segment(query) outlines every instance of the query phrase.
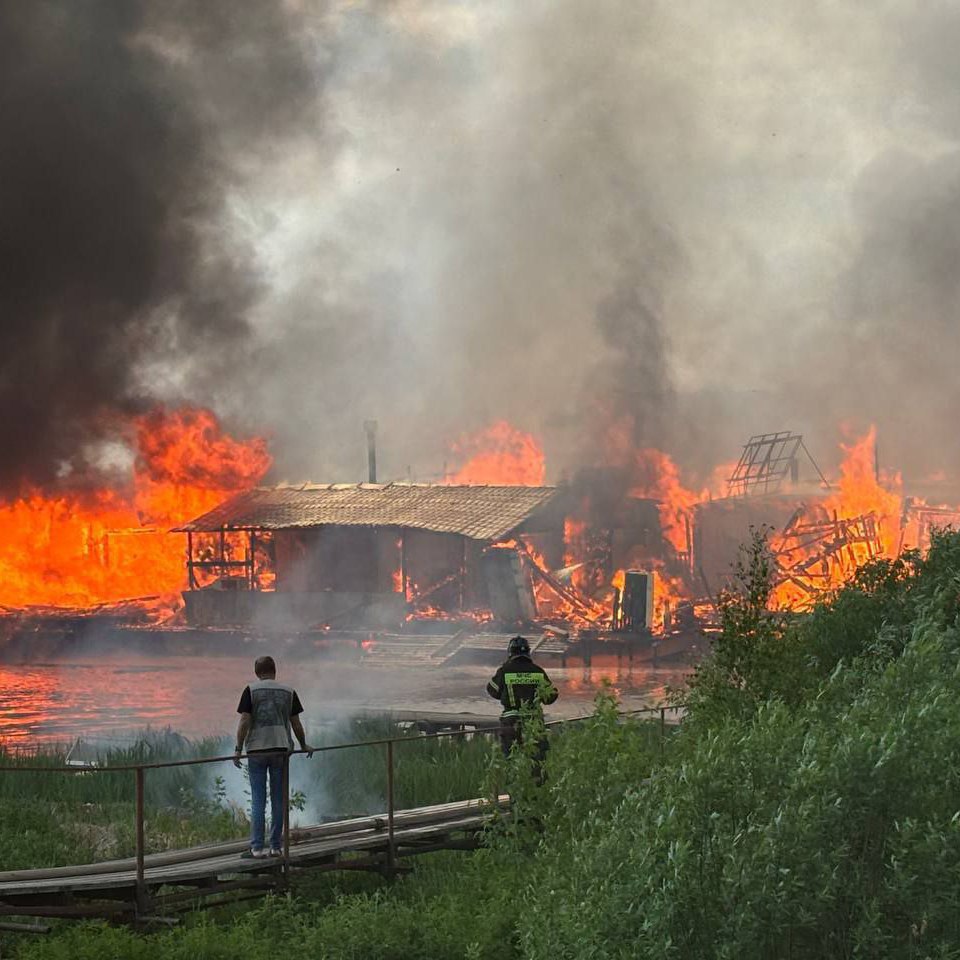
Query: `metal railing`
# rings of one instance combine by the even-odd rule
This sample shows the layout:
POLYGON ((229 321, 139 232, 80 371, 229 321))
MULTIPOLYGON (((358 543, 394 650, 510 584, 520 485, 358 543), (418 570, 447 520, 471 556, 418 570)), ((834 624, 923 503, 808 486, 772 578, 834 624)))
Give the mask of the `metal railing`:
MULTIPOLYGON (((456 737, 498 735, 505 728, 501 726, 465 728, 401 737, 389 737, 319 746, 307 750, 299 749, 283 753, 283 844, 280 864, 283 880, 287 884, 290 874, 290 760, 292 756, 380 746, 385 747, 387 824, 386 869, 389 876, 396 871, 395 814, 395 745, 456 737)), ((8 766, 0 763, 0 774, 17 772, 77 774, 133 772, 135 787, 135 849, 136 901, 138 910, 145 911, 148 905, 145 871, 145 791, 146 773, 150 770, 180 768, 250 759, 251 753, 161 761, 154 761, 103 766, 38 766, 27 764, 8 766)), ((677 704, 618 711, 618 716, 633 717, 644 714, 659 715, 659 735, 662 754, 666 734, 667 714, 673 713, 679 717, 686 704, 677 704)), ((550 729, 589 721, 595 714, 549 721, 544 725, 550 729)), ((254 753, 254 757, 262 759, 264 753, 254 753)))

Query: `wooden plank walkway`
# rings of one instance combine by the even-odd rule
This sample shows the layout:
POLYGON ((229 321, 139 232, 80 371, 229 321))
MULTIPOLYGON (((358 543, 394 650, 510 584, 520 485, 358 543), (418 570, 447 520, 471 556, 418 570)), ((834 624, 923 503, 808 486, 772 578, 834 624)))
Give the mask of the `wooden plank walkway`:
MULTIPOLYGON (((492 812, 490 802, 476 799, 394 812, 392 835, 386 813, 291 830, 288 858, 251 859, 241 856, 249 848, 246 840, 218 843, 145 856, 143 887, 138 887, 135 859, 0 873, 0 917, 98 917, 139 920, 260 895, 287 885, 292 870, 375 870, 392 873, 398 859, 434 850, 471 848, 492 812)), ((504 794, 497 803, 506 809, 510 799, 504 794)))

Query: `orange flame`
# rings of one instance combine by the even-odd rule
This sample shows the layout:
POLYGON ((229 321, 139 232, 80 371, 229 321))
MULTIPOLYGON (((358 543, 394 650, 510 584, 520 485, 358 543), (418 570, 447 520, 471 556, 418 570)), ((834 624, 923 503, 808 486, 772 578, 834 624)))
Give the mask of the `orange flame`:
MULTIPOLYGON (((872 425, 866 434, 849 445, 840 443, 845 456, 840 467, 840 479, 837 491, 825 500, 823 506, 829 512, 836 511, 840 517, 854 517, 873 512, 880 524, 880 534, 884 555, 892 556, 896 549, 898 540, 898 531, 902 509, 902 497, 881 484, 877 476, 875 457, 876 445, 876 428, 872 425)), ((882 477, 887 484, 900 488, 900 475, 882 477)))
POLYGON ((168 529, 212 508, 227 496, 256 484, 272 463, 263 440, 236 441, 222 432, 214 415, 208 410, 189 408, 173 412, 157 411, 135 419, 128 425, 135 445, 136 458, 128 491, 105 488, 49 496, 38 490, 0 505, 0 605, 15 607, 33 606, 86 607, 132 598, 157 595, 172 598, 187 585, 182 537, 168 533, 168 529))
POLYGON ((658 500, 663 536, 679 554, 689 549, 689 524, 693 507, 707 497, 706 493, 698 494, 684 487, 680 479, 679 469, 670 456, 656 449, 646 449, 637 452, 635 458, 636 474, 631 496, 658 500))
MULTIPOLYGON (((823 556, 824 544, 812 538, 799 545, 787 545, 789 566, 809 560, 815 562, 809 565, 817 590, 829 591, 841 586, 851 578, 859 567, 874 557, 895 558, 901 546, 902 499, 899 491, 901 480, 898 474, 878 477, 875 460, 876 432, 872 426, 865 435, 849 444, 840 444, 844 454, 840 469, 840 480, 834 492, 806 510, 801 523, 832 522, 842 531, 844 522, 866 517, 873 525, 874 537, 866 543, 851 539, 840 549, 823 556)), ((781 608, 801 609, 809 606, 816 595, 803 587, 803 578, 792 578, 779 583, 774 591, 774 604, 781 608)), ((783 549, 785 544, 775 542, 773 547, 783 549)))
POLYGON ((452 446, 452 452, 463 461, 462 466, 445 480, 449 484, 478 484, 540 486, 545 482, 545 459, 543 451, 536 439, 530 434, 516 428, 503 419, 474 434, 461 436, 452 446))
POLYGON ((564 520, 564 566, 571 566, 581 561, 586 551, 585 538, 588 532, 588 525, 586 521, 573 516, 567 516, 564 520))

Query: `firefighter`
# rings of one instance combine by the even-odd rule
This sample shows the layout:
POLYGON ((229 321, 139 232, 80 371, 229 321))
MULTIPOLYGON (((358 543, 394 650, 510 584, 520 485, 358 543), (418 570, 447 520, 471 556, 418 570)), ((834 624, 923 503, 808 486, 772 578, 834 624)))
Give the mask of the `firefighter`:
MULTIPOLYGON (((543 668, 532 661, 528 641, 523 636, 515 636, 509 641, 507 658, 487 685, 486 690, 491 697, 500 701, 503 708, 501 716, 501 744, 505 757, 509 754, 514 743, 523 743, 521 712, 522 707, 531 707, 539 713, 541 706, 554 703, 560 695, 543 668)), ((542 779, 540 769, 547 750, 546 738, 539 738, 534 756, 538 780, 542 779)))

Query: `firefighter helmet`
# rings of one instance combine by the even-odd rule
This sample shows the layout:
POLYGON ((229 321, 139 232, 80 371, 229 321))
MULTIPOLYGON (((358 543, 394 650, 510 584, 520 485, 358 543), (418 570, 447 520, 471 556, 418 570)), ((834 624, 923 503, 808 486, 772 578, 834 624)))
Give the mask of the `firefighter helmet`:
POLYGON ((527 639, 522 636, 518 635, 511 638, 508 645, 508 655, 512 656, 530 655, 530 647, 527 639))

